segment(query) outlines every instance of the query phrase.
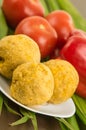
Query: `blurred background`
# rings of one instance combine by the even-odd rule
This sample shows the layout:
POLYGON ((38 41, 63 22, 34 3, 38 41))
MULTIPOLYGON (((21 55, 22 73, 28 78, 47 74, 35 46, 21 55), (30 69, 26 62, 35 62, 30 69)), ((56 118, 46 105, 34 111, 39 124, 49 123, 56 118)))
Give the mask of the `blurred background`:
POLYGON ((76 7, 81 13, 86 19, 86 0, 70 0, 76 7))

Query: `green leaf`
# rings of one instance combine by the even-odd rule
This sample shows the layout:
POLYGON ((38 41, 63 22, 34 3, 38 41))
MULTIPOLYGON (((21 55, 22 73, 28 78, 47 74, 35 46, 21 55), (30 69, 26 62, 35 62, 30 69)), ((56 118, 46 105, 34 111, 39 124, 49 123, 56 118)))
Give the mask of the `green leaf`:
POLYGON ((62 123, 70 130, 74 130, 74 129, 69 122, 68 122, 63 118, 57 118, 56 116, 55 120, 56 119, 62 123))
POLYGON ((4 102, 4 104, 7 110, 11 113, 16 115, 20 116, 22 115, 15 110, 9 106, 8 107, 8 102, 5 97, 4 102))
POLYGON ((80 130, 79 127, 76 117, 76 115, 71 116, 73 117, 66 118, 66 121, 71 124, 71 125, 74 129, 75 130, 80 130))
POLYGON ((61 122, 59 121, 60 126, 61 130, 70 130, 65 126, 67 125, 65 125, 61 122))
POLYGON ((37 121, 36 116, 34 112, 28 112, 29 114, 32 118, 31 119, 34 129, 34 130, 38 130, 37 121))
POLYGON ((0 93, 0 115, 1 115, 3 104, 3 97, 1 91, 0 93))
POLYGON ((34 112, 31 112, 20 107, 20 110, 21 114, 30 118, 32 122, 34 129, 34 130, 38 130, 37 121, 36 116, 34 112))
POLYGON ((27 117, 31 118, 33 117, 28 114, 28 110, 24 109, 20 107, 19 109, 22 115, 25 116, 29 116, 27 117))
POLYGON ((8 30, 8 35, 14 35, 14 32, 15 30, 9 27, 8 30))
POLYGON ((16 121, 10 124, 12 126, 14 126, 22 124, 27 122, 30 118, 27 116, 25 116, 16 121))
POLYGON ((73 97, 72 97, 76 105, 79 109, 81 112, 82 113, 86 116, 86 99, 82 98, 79 96, 75 94, 74 93, 73 97))
POLYGON ((8 27, 3 13, 0 7, 0 39, 5 36, 6 36, 8 31, 8 27))
POLYGON ((74 94, 72 98, 76 106, 76 113, 78 116, 82 121, 86 126, 86 99, 82 98, 79 96, 75 94, 74 94))
POLYGON ((45 1, 45 0, 40 0, 40 1, 44 8, 45 12, 45 17, 49 12, 48 8, 45 1))
POLYGON ((57 3, 56 4, 56 0, 52 1, 54 0, 46 0, 47 7, 48 7, 50 12, 54 11, 55 10, 59 10, 60 9, 57 3))

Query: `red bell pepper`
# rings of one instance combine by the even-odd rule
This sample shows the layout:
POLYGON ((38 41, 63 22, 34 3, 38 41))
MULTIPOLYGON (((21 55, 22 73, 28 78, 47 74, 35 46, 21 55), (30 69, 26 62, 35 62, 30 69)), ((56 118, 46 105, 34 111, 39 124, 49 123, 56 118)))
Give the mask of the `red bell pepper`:
POLYGON ((84 36, 76 35, 74 36, 73 36, 70 38, 69 39, 62 49, 60 53, 61 57, 66 60, 70 62, 76 69, 79 74, 80 78, 80 82, 77 88, 76 93, 77 93, 81 96, 86 98, 86 82, 85 84, 86 80, 85 82, 86 78, 86 38, 84 36))
POLYGON ((84 98, 86 98, 86 84, 80 81, 79 82, 78 86, 76 90, 76 94, 84 98))

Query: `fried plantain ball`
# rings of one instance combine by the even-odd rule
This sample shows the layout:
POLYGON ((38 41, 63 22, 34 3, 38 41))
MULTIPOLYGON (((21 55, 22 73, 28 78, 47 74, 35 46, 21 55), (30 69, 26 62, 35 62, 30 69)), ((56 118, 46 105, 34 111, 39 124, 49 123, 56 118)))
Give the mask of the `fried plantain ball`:
POLYGON ((54 81, 52 73, 48 67, 42 63, 35 64, 33 63, 25 63, 21 65, 20 65, 14 70, 13 74, 12 83, 10 88, 11 96, 19 102, 25 105, 29 106, 36 105, 40 105, 46 103, 51 97, 53 93, 54 85, 54 81))
POLYGON ((26 62, 32 62, 39 63, 40 61, 40 51, 38 46, 37 43, 27 36, 22 34, 17 34, 19 35, 11 35, 7 36, 0 40, 0 74, 1 74, 7 78, 9 79, 12 78, 12 74, 14 69, 19 65, 26 62))
POLYGON ((54 90, 53 94, 50 100, 48 101, 55 104, 61 103, 65 101, 71 97, 74 93, 77 87, 79 81, 79 77, 77 72, 75 68, 68 62, 64 60, 58 59, 52 60, 54 59, 50 60, 44 63, 46 65, 49 67, 54 77, 54 84, 55 82, 54 90))

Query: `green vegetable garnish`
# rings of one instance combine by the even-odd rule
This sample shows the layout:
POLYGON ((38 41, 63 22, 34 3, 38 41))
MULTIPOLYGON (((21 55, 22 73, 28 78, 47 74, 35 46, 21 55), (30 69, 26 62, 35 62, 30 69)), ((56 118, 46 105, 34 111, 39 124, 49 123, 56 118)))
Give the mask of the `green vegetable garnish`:
POLYGON ((82 98, 77 95, 73 95, 73 99, 76 106, 76 113, 83 123, 86 125, 86 99, 82 98))
POLYGON ((0 39, 5 36, 7 35, 8 31, 8 27, 3 13, 1 7, 0 9, 0 39))
POLYGON ((1 91, 0 93, 0 115, 1 115, 3 104, 3 99, 1 91))

